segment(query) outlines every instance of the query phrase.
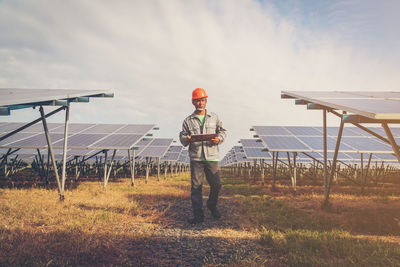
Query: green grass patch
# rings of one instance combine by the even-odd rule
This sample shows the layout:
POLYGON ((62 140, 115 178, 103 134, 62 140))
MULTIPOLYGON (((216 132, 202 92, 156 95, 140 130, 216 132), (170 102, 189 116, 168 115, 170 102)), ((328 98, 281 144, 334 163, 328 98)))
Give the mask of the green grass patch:
POLYGON ((262 244, 269 246, 280 252, 286 256, 287 264, 291 266, 392 266, 400 266, 400 249, 398 246, 378 241, 361 240, 352 236, 349 232, 337 230, 325 231, 293 230, 279 231, 263 228, 260 232, 262 244))

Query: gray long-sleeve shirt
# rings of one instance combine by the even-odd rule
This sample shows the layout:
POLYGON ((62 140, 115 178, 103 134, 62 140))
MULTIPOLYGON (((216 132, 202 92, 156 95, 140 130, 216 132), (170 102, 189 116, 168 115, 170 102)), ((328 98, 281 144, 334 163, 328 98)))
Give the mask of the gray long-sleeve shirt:
POLYGON ((217 134, 217 136, 220 140, 219 145, 225 140, 226 136, 226 131, 223 127, 221 122, 216 114, 211 112, 210 113, 206 112, 203 128, 200 121, 195 112, 189 116, 183 121, 182 130, 180 133, 180 140, 183 146, 189 146, 189 156, 192 161, 215 160, 219 158, 218 154, 219 150, 218 145, 215 145, 212 141, 192 142, 188 142, 187 137, 194 134, 217 134))

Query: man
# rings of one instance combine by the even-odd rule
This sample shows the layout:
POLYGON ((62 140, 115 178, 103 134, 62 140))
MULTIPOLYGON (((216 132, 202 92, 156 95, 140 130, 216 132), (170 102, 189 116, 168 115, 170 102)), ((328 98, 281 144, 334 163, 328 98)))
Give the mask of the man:
POLYGON ((195 107, 195 111, 183 121, 182 131, 180 133, 180 141, 185 146, 189 146, 189 152, 191 172, 191 198, 194 217, 187 221, 191 224, 203 223, 204 217, 202 199, 202 187, 204 174, 210 187, 210 192, 207 204, 208 208, 215 219, 219 219, 221 215, 217 208, 218 195, 221 187, 219 169, 218 145, 224 141, 226 134, 221 122, 215 113, 207 112, 206 107, 208 97, 204 89, 200 88, 196 88, 192 93, 192 103, 195 107), (191 138, 195 134, 217 134, 214 138, 209 141, 196 141, 191 138))

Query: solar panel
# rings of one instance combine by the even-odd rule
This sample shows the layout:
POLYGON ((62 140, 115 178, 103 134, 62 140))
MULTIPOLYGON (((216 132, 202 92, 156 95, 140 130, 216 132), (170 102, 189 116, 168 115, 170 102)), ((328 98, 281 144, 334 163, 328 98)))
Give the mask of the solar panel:
POLYGON ((272 157, 272 156, 269 152, 263 151, 262 152, 262 148, 248 147, 243 147, 245 154, 248 159, 271 159, 272 157))
POLYGON ((98 124, 83 131, 81 132, 83 133, 103 133, 107 134, 115 132, 125 126, 124 124, 98 124))
POLYGON ((280 126, 253 126, 254 130, 260 135, 291 135, 291 133, 287 131, 284 127, 280 126))
POLYGON ((63 99, 67 99, 79 97, 99 95, 107 94, 107 92, 103 90, 81 90, 59 89, 27 89, 5 88, 0 88, 0 106, 8 106, 25 104, 63 99))
POLYGON ((168 151, 171 152, 181 153, 182 149, 183 151, 183 146, 170 146, 168 151))
MULTIPOLYGON (((7 144, 8 145, 2 145, 2 147, 23 148, 43 148, 47 147, 47 143, 46 138, 44 134, 36 134, 36 135, 26 138, 22 140, 7 144)), ((50 133, 50 137, 53 143, 57 142, 58 140, 63 139, 64 135, 55 133, 50 133)))
POLYGON ((174 152, 167 152, 162 160, 165 161, 177 161, 179 159, 180 153, 174 152))
POLYGON ((127 125, 116 131, 116 133, 119 133, 124 134, 122 133, 129 134, 145 134, 148 132, 153 129, 154 125, 146 124, 136 124, 134 125, 127 125))
POLYGON ((297 92, 291 91, 282 91, 282 94, 331 108, 341 110, 360 115, 370 118, 379 120, 386 119, 388 120, 393 119, 393 120, 400 119, 400 108, 398 96, 398 92, 368 92, 366 95, 366 92, 343 92, 321 92, 301 91, 297 92), (389 99, 375 98, 377 97, 384 96, 384 94, 395 97, 389 99))
POLYGON ((135 147, 141 147, 146 146, 153 141, 153 138, 144 138, 140 140, 135 144, 135 147))
MULTIPOLYGON (((298 138, 303 142, 309 146, 312 150, 319 151, 323 151, 324 148, 323 143, 323 138, 320 136, 299 136, 298 138)), ((327 137, 327 149, 331 151, 334 151, 336 146, 336 139, 329 137, 327 137)), ((355 151, 355 149, 346 145, 345 143, 341 142, 339 150, 343 152, 350 152, 355 151)))
POLYGON ((169 146, 172 142, 173 140, 169 138, 157 138, 155 139, 148 145, 153 146, 166 146, 170 147, 169 146))
MULTIPOLYGON (((44 130, 43 124, 40 122, 39 122, 21 131, 23 133, 42 133, 44 130)), ((58 128, 62 128, 62 133, 64 130, 63 124, 59 123, 47 123, 47 127, 51 132, 55 132, 54 130, 58 128)), ((18 127, 14 128, 17 129, 18 127)))
POLYGON ((139 153, 137 153, 137 156, 144 157, 151 157, 162 158, 168 150, 171 143, 172 143, 173 139, 169 138, 158 138, 154 139, 151 139, 147 146, 145 146, 143 150, 139 153))
POLYGON ((376 140, 376 139, 372 138, 352 137, 343 137, 341 142, 347 144, 355 149, 360 152, 380 152, 384 153, 385 151, 387 152, 391 152, 392 150, 391 146, 376 140))
POLYGON ((240 141, 243 147, 258 147, 262 148, 264 147, 262 143, 262 142, 259 141, 255 139, 240 139, 240 141))
POLYGON ((97 148, 102 149, 100 148, 120 149, 128 149, 132 147, 142 136, 143 135, 127 134, 112 134, 90 145, 91 148, 97 148))
MULTIPOLYGON (((71 133, 76 133, 81 132, 86 129, 89 129, 95 126, 97 124, 80 124, 70 123, 68 126, 68 132, 71 133)), ((58 131, 64 132, 64 127, 60 127, 55 130, 58 131)))
MULTIPOLYGON (((88 134, 80 133, 82 134, 77 134, 69 137, 68 140, 68 147, 71 148, 77 148, 77 149, 81 148, 85 149, 89 149, 92 144, 98 141, 106 136, 106 134, 88 134)), ((63 144, 63 140, 61 140, 55 144, 56 146, 61 147, 63 144)))
POLYGON ((233 152, 236 153, 243 153, 243 147, 241 146, 234 146, 233 148, 233 152))
POLYGON ((32 136, 32 134, 30 133, 22 133, 20 132, 13 135, 12 135, 5 139, 1 141, 0 142, 0 146, 3 145, 9 144, 14 142, 19 141, 32 136))
POLYGON ((313 150, 309 147, 308 147, 301 142, 300 143, 299 139, 293 136, 260 136, 264 143, 266 147, 267 148, 272 151, 307 151, 311 152, 313 150))
POLYGON ((385 161, 389 161, 398 162, 398 160, 395 155, 386 153, 376 153, 374 154, 373 154, 376 158, 382 161, 382 160, 385 161))
POLYGON ((375 92, 361 91, 357 91, 353 93, 355 93, 358 95, 360 95, 373 98, 378 98, 395 99, 400 99, 400 92, 375 92))
POLYGON ((9 123, 1 125, 0 130, 0 132, 4 133, 11 132, 16 129, 25 125, 27 123, 9 123))
POLYGON ((303 135, 310 136, 320 136, 321 134, 321 132, 315 128, 313 127, 294 126, 286 126, 285 128, 291 133, 294 135, 299 136, 303 135))

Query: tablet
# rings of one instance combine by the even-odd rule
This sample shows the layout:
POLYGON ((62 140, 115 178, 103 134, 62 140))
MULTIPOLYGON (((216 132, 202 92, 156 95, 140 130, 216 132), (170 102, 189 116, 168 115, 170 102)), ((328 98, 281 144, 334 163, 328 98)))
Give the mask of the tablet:
POLYGON ((215 134, 193 134, 195 135, 191 135, 190 143, 191 142, 208 141, 210 141, 218 135, 215 134))

